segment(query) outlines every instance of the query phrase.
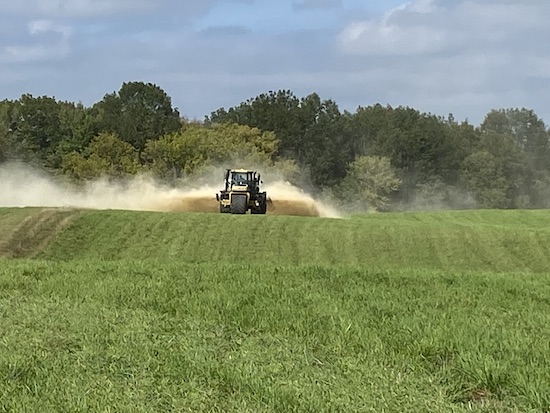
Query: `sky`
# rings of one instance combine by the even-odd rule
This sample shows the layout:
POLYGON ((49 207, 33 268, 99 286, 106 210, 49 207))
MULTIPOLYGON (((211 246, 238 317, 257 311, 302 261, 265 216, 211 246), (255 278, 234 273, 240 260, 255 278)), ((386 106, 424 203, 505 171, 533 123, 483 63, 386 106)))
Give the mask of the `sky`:
POLYGON ((412 107, 421 111, 479 124, 491 109, 516 107, 533 109, 546 123, 550 124, 550 0, 156 0, 0 0, 0 99, 16 99, 25 93, 92 105, 108 94, 119 90, 123 82, 138 81, 155 83, 165 91, 184 117, 201 120, 220 107, 228 108, 271 90, 291 90, 299 98, 317 92, 322 99, 333 99, 342 110, 353 112, 359 107, 376 104, 412 107))

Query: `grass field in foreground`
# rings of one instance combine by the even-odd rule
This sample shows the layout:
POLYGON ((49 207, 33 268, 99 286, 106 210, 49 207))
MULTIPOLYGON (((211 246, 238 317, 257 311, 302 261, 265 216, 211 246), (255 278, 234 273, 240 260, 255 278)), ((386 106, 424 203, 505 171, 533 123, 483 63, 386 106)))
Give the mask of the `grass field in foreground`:
POLYGON ((119 412, 182 411, 277 412, 550 412, 550 211, 477 211, 364 215, 339 220, 275 216, 246 216, 27 208, 0 210, 0 412, 114 411, 119 412), (38 257, 35 261, 16 257, 38 257))
POLYGON ((163 263, 140 261, 81 261, 69 262, 2 260, 0 268, 0 411, 85 411, 148 412, 152 411, 307 412, 547 412, 550 408, 550 287, 547 274, 381 270, 316 266, 284 266, 209 264, 187 264, 173 260, 163 263))

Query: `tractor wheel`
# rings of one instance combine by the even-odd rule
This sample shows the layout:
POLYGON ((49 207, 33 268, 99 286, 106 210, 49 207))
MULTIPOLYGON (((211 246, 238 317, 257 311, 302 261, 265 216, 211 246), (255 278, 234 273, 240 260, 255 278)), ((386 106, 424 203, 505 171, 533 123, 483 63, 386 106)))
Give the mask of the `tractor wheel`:
POLYGON ((259 200, 258 198, 259 203, 258 212, 256 213, 262 214, 266 214, 267 208, 267 196, 265 192, 259 194, 259 200))
POLYGON ((251 213, 254 214, 263 214, 267 213, 265 212, 266 210, 265 205, 263 205, 260 201, 260 205, 256 207, 255 205, 251 210, 251 213))
POLYGON ((230 210, 231 214, 245 214, 247 210, 247 196, 245 195, 234 195, 231 197, 231 201, 230 210))

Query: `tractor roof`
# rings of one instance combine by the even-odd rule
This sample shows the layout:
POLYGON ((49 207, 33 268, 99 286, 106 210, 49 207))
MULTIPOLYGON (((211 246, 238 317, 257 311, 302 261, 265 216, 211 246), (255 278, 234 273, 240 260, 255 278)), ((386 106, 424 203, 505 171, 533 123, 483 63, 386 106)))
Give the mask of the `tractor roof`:
POLYGON ((252 172, 256 172, 252 170, 242 169, 231 169, 231 172, 237 172, 241 173, 252 172))

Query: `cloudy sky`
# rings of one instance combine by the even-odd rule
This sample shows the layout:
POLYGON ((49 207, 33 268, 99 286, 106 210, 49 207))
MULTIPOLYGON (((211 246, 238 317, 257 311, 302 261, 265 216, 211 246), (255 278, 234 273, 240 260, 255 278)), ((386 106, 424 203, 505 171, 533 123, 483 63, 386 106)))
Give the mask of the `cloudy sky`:
POLYGON ((444 116, 452 112, 456 119, 478 124, 492 108, 525 107, 532 109, 549 124, 550 117, 550 0, 292 0, 0 0, 0 98, 16 99, 22 94, 45 95, 91 105, 119 88, 124 81, 154 82, 164 89, 184 116, 200 119, 220 107, 229 107, 269 90, 291 89, 299 98, 315 91, 324 99, 333 99, 345 110, 353 111, 358 107, 376 103, 407 106, 444 116))

